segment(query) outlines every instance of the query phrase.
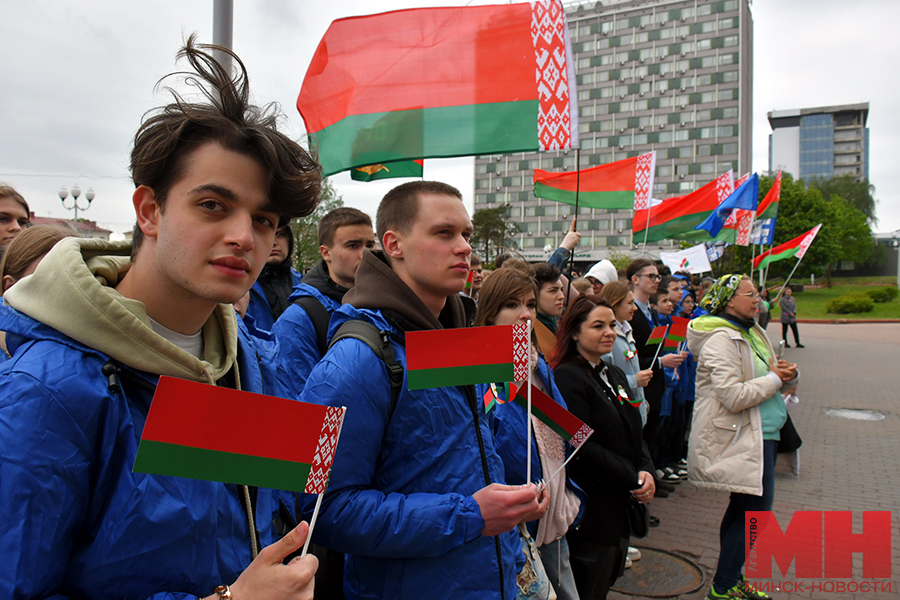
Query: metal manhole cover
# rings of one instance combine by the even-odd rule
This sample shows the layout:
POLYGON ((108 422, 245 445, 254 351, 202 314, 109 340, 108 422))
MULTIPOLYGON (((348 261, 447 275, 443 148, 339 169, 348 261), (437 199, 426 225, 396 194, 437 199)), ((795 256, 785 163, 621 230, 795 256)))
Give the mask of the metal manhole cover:
POLYGON ((871 411, 859 409, 848 409, 842 408, 840 409, 830 409, 825 412, 830 416, 845 419, 867 421, 877 421, 884 420, 885 416, 879 413, 871 411))
POLYGON ((665 598, 693 593, 705 585, 706 574, 698 565, 683 557, 663 550, 648 548, 640 548, 643 557, 634 563, 615 583, 612 589, 622 594, 655 598, 665 598))

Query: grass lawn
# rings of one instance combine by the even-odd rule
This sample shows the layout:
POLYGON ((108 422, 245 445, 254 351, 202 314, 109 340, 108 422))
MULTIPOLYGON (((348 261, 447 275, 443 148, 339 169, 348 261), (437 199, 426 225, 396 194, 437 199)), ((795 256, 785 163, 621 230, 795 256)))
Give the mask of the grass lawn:
MULTIPOLYGON (((825 305, 828 300, 855 291, 863 292, 868 289, 872 289, 872 285, 859 285, 858 280, 863 278, 857 278, 853 283, 840 279, 833 279, 833 288, 811 288, 807 286, 803 292, 795 293, 794 297, 797 305, 797 313, 798 319, 845 319, 849 320, 864 319, 900 319, 900 296, 889 303, 875 303, 874 308, 871 312, 846 314, 839 315, 825 312, 825 305)), ((777 306, 772 309, 772 321, 778 321, 780 316, 780 310, 777 306)), ((895 285, 896 279, 887 280, 882 283, 895 285)), ((778 289, 769 288, 773 298, 778 289)), ((865 278, 874 279, 879 283, 881 278, 865 278)))

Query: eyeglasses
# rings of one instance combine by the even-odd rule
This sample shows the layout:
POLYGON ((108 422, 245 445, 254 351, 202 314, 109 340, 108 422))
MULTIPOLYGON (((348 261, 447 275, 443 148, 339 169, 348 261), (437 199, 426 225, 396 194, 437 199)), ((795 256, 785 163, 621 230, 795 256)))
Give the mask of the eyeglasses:
POLYGON ((757 292, 750 292, 748 293, 735 293, 736 296, 744 296, 749 297, 752 299, 758 299, 762 296, 757 292))
POLYGON ((662 277, 661 275, 657 274, 642 274, 639 276, 643 277, 647 277, 654 281, 661 281, 662 277))

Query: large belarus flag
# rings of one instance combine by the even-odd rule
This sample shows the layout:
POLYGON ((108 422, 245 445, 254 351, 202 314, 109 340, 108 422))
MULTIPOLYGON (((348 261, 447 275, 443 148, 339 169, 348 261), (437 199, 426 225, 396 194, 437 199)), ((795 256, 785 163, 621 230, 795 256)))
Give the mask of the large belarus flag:
POLYGON ((576 205, 576 191, 579 206, 602 209, 632 209, 649 206, 652 192, 655 169, 655 151, 639 156, 591 168, 573 172, 552 173, 538 169, 534 170, 534 196, 571 205, 576 205))
POLYGON ((410 9, 333 21, 317 48, 296 101, 309 133, 318 143, 318 158, 326 175, 357 167, 400 160, 570 148, 578 145, 578 132, 574 66, 564 10, 559 0, 542 0, 534 3, 459 7, 410 9))
POLYGON ((670 198, 647 209, 635 210, 633 221, 633 243, 643 243, 646 229, 646 240, 650 242, 672 238, 709 240, 708 232, 693 230, 696 226, 704 222, 720 203, 733 193, 734 189, 733 171, 729 171, 689 195, 670 198))
POLYGON ((159 381, 144 428, 134 467, 135 472, 190 478, 316 494, 325 492, 346 408, 322 406, 162 376, 159 381))
POLYGON ((769 250, 756 257, 753 262, 753 268, 758 269, 767 265, 772 262, 795 257, 801 260, 815 238, 822 225, 821 223, 809 231, 787 242, 769 250))
POLYGON ((524 381, 528 376, 528 326, 524 324, 491 326, 451 329, 412 331, 406 333, 407 383, 410 390, 494 382, 524 381))

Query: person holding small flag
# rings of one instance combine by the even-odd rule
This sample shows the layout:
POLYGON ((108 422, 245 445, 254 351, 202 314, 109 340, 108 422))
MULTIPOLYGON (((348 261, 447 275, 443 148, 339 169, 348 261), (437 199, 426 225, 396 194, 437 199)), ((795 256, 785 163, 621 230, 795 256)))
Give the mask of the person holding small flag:
MULTIPOLYGON (((563 466, 567 453, 567 445, 560 435, 536 416, 532 414, 533 441, 530 450, 526 450, 526 411, 507 396, 503 405, 495 405, 491 411, 496 447, 503 461, 507 484, 526 484, 526 451, 532 452, 532 480, 543 480, 549 503, 549 510, 539 521, 530 523, 528 528, 540 552, 541 560, 559 600, 579 600, 570 562, 566 533, 575 524, 582 511, 584 495, 566 476, 565 469, 550 480, 550 476, 563 466)), ((480 326, 535 322, 537 305, 536 298, 537 283, 530 273, 531 267, 525 263, 508 260, 501 269, 494 271, 484 285, 476 314, 475 325, 480 326)), ((532 355, 533 385, 562 406, 566 406, 545 359, 534 344, 532 355)), ((497 385, 479 384, 477 388, 478 396, 496 395, 497 385)), ((521 389, 527 382, 513 382, 521 389)))

